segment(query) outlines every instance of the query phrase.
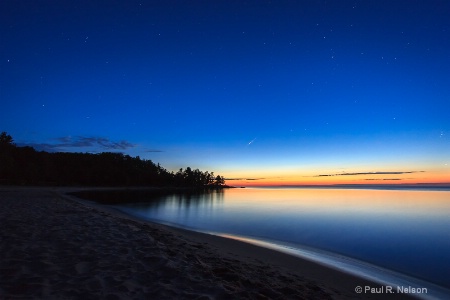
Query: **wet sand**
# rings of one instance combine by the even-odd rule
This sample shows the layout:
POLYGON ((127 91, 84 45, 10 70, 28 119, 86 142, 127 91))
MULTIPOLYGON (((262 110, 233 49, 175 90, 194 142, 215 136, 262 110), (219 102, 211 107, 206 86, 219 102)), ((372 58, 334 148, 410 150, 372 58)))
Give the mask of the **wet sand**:
POLYGON ((380 285, 294 256, 230 239, 138 220, 104 206, 89 203, 64 194, 71 189, 53 188, 26 188, 0 187, 0 233, 0 299, 230 299, 412 299, 405 294, 375 294, 354 292, 357 286, 380 288, 380 285))

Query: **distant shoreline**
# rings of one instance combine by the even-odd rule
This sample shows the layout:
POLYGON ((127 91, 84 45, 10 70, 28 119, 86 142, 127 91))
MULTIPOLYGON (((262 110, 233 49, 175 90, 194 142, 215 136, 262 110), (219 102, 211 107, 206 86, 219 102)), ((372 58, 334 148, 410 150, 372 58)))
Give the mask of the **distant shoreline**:
POLYGON ((334 189, 332 188, 341 189, 378 189, 395 190, 395 189, 402 190, 407 189, 418 190, 423 189, 430 190, 428 189, 445 190, 450 190, 450 183, 420 183, 416 184, 343 184, 321 185, 254 185, 244 186, 247 188, 315 188, 334 189))

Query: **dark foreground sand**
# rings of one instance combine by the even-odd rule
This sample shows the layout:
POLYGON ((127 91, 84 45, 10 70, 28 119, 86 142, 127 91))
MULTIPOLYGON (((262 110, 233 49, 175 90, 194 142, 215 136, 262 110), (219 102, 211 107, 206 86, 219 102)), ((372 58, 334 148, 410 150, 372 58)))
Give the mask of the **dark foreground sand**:
POLYGON ((389 295, 358 294, 354 291, 356 286, 366 286, 379 287, 379 285, 302 259, 237 241, 136 220, 101 206, 87 204, 65 195, 61 189, 43 188, 0 188, 0 299, 309 299, 399 299, 408 297, 399 294, 389 295))

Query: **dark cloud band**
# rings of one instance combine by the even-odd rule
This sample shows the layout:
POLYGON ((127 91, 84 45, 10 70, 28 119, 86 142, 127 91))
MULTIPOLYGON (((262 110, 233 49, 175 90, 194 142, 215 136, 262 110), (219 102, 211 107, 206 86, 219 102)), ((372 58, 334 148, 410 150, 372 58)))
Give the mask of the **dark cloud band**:
POLYGON ((38 150, 52 152, 65 150, 73 148, 95 148, 102 151, 125 150, 130 149, 135 147, 135 145, 127 141, 112 141, 107 138, 101 137, 87 137, 80 136, 76 137, 61 137, 54 139, 58 142, 53 144, 47 143, 21 144, 24 146, 30 146, 38 150))
POLYGON ((426 172, 424 171, 377 171, 375 172, 362 172, 346 173, 326 174, 322 174, 314 176, 312 177, 322 177, 341 176, 352 176, 371 175, 397 175, 408 174, 426 172))

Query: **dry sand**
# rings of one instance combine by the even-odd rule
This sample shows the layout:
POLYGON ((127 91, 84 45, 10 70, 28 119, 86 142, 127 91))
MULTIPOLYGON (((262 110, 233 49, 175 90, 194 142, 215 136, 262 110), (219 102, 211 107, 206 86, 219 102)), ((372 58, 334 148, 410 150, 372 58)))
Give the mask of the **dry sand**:
POLYGON ((357 285, 379 287, 380 285, 289 255, 229 239, 137 220, 101 206, 88 204, 65 195, 62 189, 42 188, 0 188, 0 299, 388 299, 408 298, 407 295, 389 295, 357 294, 354 290, 357 285))

